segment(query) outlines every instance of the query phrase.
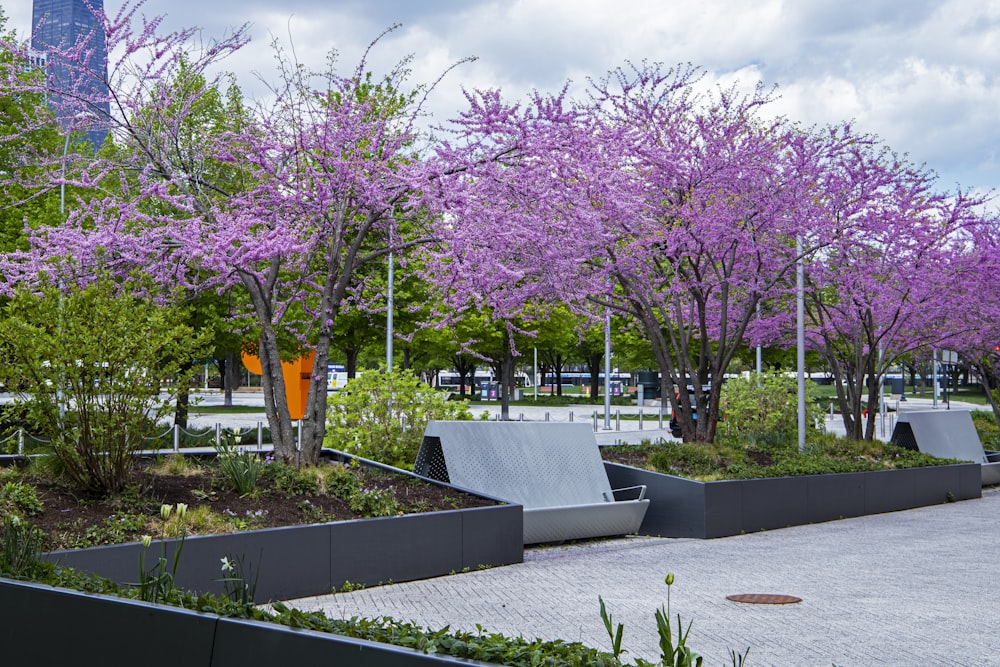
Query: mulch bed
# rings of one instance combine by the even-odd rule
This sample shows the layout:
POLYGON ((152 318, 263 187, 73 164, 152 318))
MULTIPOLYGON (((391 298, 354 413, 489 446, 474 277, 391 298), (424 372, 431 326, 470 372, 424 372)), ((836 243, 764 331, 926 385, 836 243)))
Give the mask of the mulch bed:
MULTIPOLYGON (((200 505, 207 505, 214 512, 243 521, 252 529, 364 518, 350 509, 346 502, 332 495, 307 494, 288 497, 275 489, 272 479, 262 477, 258 482, 259 495, 243 497, 226 487, 219 472, 206 466, 193 475, 163 474, 144 469, 137 470, 125 491, 108 498, 82 494, 67 486, 35 476, 21 476, 19 480, 33 484, 45 510, 27 518, 47 536, 47 549, 88 546, 93 544, 137 541, 145 534, 158 535, 161 504, 187 503, 190 511, 200 505), (146 525, 138 525, 140 515, 149 519, 146 525)), ((430 484, 412 478, 379 471, 358 470, 363 487, 391 492, 399 504, 401 514, 468 508, 495 505, 492 501, 430 484)))

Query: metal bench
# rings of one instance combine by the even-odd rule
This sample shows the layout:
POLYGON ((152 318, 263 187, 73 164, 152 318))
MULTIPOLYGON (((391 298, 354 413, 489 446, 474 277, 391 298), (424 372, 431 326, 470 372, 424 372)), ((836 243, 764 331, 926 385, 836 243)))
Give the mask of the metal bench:
POLYGON ((593 431, 588 424, 511 422, 438 421, 428 424, 414 467, 415 473, 469 490, 521 504, 524 509, 524 544, 551 542, 635 533, 641 524, 649 503, 645 497, 645 485, 612 490, 593 431))
POLYGON ((891 439, 892 444, 913 450, 917 450, 938 457, 980 463, 983 486, 1000 484, 1000 452, 984 451, 969 410, 935 410, 931 411, 910 411, 900 412, 891 439))

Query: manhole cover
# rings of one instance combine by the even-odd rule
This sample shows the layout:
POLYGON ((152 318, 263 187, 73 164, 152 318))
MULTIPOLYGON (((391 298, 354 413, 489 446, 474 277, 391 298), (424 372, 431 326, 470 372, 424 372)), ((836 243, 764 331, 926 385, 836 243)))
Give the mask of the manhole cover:
POLYGON ((756 604, 791 604, 801 602, 801 598, 788 595, 774 594, 739 594, 727 596, 726 600, 743 603, 756 604))

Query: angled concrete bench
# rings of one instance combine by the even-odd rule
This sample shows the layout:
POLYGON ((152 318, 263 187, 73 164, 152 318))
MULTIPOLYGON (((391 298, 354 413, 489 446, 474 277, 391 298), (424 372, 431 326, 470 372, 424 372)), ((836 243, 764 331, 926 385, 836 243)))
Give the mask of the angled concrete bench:
POLYGON ((901 411, 891 437, 892 444, 938 457, 980 463, 983 486, 1000 484, 1000 452, 985 452, 969 411, 965 410, 901 411))
POLYGON ((635 533, 641 524, 649 503, 643 486, 615 490, 611 488, 593 432, 588 424, 454 421, 429 423, 413 469, 418 474, 470 490, 521 504, 524 509, 524 544, 529 544, 635 533))

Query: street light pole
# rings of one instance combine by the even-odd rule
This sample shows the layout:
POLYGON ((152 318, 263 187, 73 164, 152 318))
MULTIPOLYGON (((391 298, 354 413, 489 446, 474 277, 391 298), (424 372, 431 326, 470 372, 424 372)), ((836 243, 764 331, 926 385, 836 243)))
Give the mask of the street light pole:
POLYGON ((389 221, 389 239, 388 272, 387 313, 386 357, 387 372, 392 372, 393 368, 393 321, 394 299, 394 258, 392 246, 394 240, 393 235, 394 218, 390 212, 389 221))
POLYGON ((796 236, 796 304, 797 336, 797 357, 798 429, 798 445, 799 451, 804 451, 806 436, 805 378, 805 361, 804 348, 805 344, 804 329, 804 262, 801 237, 796 236))
POLYGON ((604 386, 604 430, 611 430, 610 417, 610 385, 611 363, 611 319, 610 308, 607 308, 605 318, 605 348, 604 357, 605 361, 604 386))

